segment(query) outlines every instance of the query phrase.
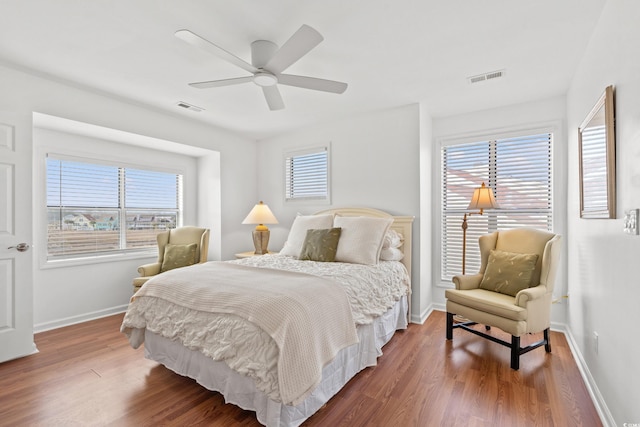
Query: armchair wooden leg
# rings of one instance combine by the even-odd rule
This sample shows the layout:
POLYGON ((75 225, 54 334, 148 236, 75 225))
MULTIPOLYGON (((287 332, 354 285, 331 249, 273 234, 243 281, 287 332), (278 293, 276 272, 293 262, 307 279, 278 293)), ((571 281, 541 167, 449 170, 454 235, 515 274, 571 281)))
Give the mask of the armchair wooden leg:
POLYGON ((520 345, 520 337, 512 336, 511 349, 511 368, 514 370, 519 370, 520 345))
POLYGON ((446 339, 451 341, 452 337, 453 323, 453 318, 454 314, 452 313, 447 312, 446 315, 446 339))
POLYGON ((543 331, 545 343, 545 350, 547 353, 551 353, 550 335, 550 333, 549 335, 550 329, 548 328, 543 331))

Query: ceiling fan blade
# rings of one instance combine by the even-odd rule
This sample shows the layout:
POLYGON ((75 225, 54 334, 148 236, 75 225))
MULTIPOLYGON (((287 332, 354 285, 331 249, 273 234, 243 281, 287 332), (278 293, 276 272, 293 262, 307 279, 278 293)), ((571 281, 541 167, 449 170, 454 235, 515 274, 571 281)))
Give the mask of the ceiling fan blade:
POLYGON ((275 74, 279 73, 283 71, 302 57, 320 43, 323 39, 322 35, 310 26, 306 25, 302 25, 273 56, 267 63, 264 68, 275 74))
POLYGON ((200 89, 204 89, 209 88, 227 86, 234 85, 253 81, 254 76, 246 76, 248 77, 243 77, 227 79, 199 82, 193 83, 189 83, 189 86, 200 89))
POLYGON ((269 109, 273 111, 276 110, 284 109, 284 103, 280 93, 276 85, 268 86, 262 87, 264 95, 269 107, 269 109))
POLYGON ((286 85, 309 89, 340 94, 347 90, 348 84, 346 83, 310 77, 285 74, 281 74, 277 76, 278 80, 278 83, 286 85))
POLYGON ((175 32, 176 37, 190 44, 206 51, 249 72, 254 73, 258 71, 257 68, 229 52, 188 30, 183 29, 175 32))

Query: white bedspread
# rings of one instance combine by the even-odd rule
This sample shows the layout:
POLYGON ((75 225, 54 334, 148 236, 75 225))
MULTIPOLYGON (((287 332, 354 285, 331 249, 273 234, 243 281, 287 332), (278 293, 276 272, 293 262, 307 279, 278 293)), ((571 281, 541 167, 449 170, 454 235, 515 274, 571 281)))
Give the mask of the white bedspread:
MULTIPOLYGON (((124 333, 130 335, 131 328, 150 327, 149 323, 154 323, 154 318, 146 318, 148 305, 137 301, 148 299, 167 301, 179 306, 201 313, 230 314, 240 317, 264 330, 275 342, 279 348, 277 366, 280 397, 284 403, 298 404, 319 383, 323 366, 335 356, 339 350, 357 342, 355 326, 344 290, 336 283, 330 280, 295 272, 270 269, 266 270, 220 262, 209 262, 167 272, 150 279, 133 297, 122 326, 124 333)), ((208 335, 207 324, 194 328, 184 328, 184 319, 174 319, 171 334, 179 332, 195 335, 208 335)))
POLYGON ((296 271, 332 279, 341 284, 346 291, 356 324, 369 324, 377 317, 383 314, 405 295, 411 295, 410 278, 404 265, 396 261, 381 261, 376 265, 367 265, 337 262, 325 262, 301 261, 289 256, 273 255, 257 256, 228 262, 263 268, 271 268, 290 271, 296 271))
POLYGON ((288 339, 277 343, 285 336, 277 325, 281 313, 277 314, 267 310, 269 327, 265 329, 264 320, 259 320, 246 308, 249 301, 211 295, 203 297, 201 292, 210 290, 220 276, 219 268, 260 274, 259 278, 245 277, 248 282, 236 284, 266 301, 271 298, 264 277, 289 277, 288 285, 275 285, 295 290, 301 299, 313 302, 312 306, 319 308, 321 319, 315 318, 314 322, 333 331, 341 331, 343 342, 354 343, 355 332, 345 325, 367 324, 384 312, 409 291, 409 279, 404 266, 397 262, 382 262, 376 266, 365 266, 342 263, 322 263, 296 260, 290 257, 265 255, 231 262, 202 264, 164 273, 148 281, 132 300, 121 329, 128 336, 132 346, 137 347, 143 342, 145 328, 168 339, 181 342, 185 347, 199 351, 217 361, 223 361, 232 369, 254 380, 257 388, 276 402, 295 405, 306 397, 318 383, 323 365, 331 359, 340 346, 326 346, 324 342, 316 342, 318 336, 300 322, 292 321, 302 327, 296 336, 313 336, 314 340, 304 345, 319 346, 313 361, 308 364, 307 351, 294 344, 289 356, 281 354, 288 339), (335 292, 328 292, 307 286, 310 277, 302 272, 330 278, 334 281, 320 280, 322 287, 341 289, 343 295, 336 297, 335 292), (348 301, 354 316, 349 319, 333 314, 337 300, 348 301), (315 366, 300 377, 300 363, 315 366), (234 314, 228 314, 229 301, 240 310, 234 314), (261 271, 245 266, 254 266, 269 270, 261 271), (178 296, 173 293, 178 289, 185 291, 178 296), (185 286, 187 276, 192 284, 185 286), (281 361, 282 357, 289 360, 288 364, 281 361))

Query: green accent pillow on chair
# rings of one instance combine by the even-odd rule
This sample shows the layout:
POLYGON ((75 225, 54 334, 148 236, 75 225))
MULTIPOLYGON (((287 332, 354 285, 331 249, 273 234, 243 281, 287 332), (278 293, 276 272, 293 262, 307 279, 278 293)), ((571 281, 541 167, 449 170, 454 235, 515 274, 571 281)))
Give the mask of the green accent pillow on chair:
POLYGON ((161 268, 161 272, 169 271, 173 269, 192 265, 196 263, 196 257, 197 243, 192 243, 194 244, 182 245, 167 244, 165 247, 164 256, 161 268))
POLYGON ((336 252, 341 232, 341 228, 333 228, 329 229, 311 229, 307 230, 305 239, 300 253, 298 259, 325 262, 331 262, 335 261, 336 252))
POLYGON ((507 252, 496 250, 491 250, 483 278, 480 284, 479 288, 514 296, 521 290, 530 287, 533 274, 538 258, 538 254, 524 254, 507 252))

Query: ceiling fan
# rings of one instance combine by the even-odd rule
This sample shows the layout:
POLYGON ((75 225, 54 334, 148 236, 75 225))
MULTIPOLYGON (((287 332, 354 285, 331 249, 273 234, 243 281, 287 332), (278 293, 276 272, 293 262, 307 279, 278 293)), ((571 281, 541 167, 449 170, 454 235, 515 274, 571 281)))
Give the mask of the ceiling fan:
POLYGON ((282 74, 282 72, 309 52, 323 40, 322 35, 314 29, 307 25, 302 25, 285 43, 281 48, 271 41, 261 40, 254 41, 251 45, 251 64, 245 61, 222 48, 186 29, 176 31, 175 35, 182 40, 217 56, 251 73, 251 76, 209 81, 190 83, 190 86, 201 89, 239 84, 252 82, 261 87, 270 110, 284 109, 284 102, 276 84, 280 84, 339 94, 343 93, 347 87, 346 83, 298 75, 282 74))

